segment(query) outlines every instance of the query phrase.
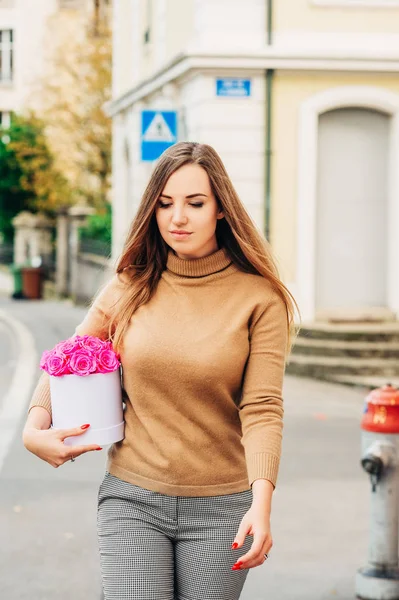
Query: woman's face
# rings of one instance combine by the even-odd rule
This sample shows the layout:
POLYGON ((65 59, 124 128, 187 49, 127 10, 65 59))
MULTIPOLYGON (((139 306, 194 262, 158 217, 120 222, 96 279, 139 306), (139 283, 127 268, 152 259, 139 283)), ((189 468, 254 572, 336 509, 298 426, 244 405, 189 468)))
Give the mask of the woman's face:
POLYGON ((215 233, 217 220, 224 217, 223 211, 219 210, 216 199, 212 191, 208 175, 204 169, 198 165, 192 164, 186 164, 170 176, 159 198, 155 213, 160 234, 169 247, 173 249, 178 257, 185 259, 198 258, 204 257, 218 250, 217 242, 215 233), (180 235, 174 232, 179 231, 188 233, 180 235))

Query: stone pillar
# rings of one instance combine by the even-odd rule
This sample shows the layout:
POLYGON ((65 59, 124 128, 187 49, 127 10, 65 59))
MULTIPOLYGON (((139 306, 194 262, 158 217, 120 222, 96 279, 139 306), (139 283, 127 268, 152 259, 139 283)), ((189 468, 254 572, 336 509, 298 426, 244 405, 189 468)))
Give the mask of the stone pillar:
POLYGON ((33 227, 30 246, 30 259, 41 256, 43 267, 50 268, 54 267, 53 262, 52 232, 55 224, 53 220, 41 213, 34 214, 35 219, 33 227))
POLYGON ((69 273, 69 293, 75 300, 77 294, 79 283, 78 256, 79 254, 79 239, 78 228, 84 226, 88 215, 95 214, 95 209, 83 203, 71 207, 68 211, 69 217, 69 264, 70 268, 69 273))
POLYGON ((68 294, 69 258, 68 254, 69 220, 67 208, 63 208, 58 211, 57 218, 56 267, 56 293, 60 296, 64 296, 68 294))
POLYGON ((27 211, 22 211, 15 216, 12 220, 12 224, 15 229, 14 242, 14 255, 13 259, 14 263, 19 265, 28 262, 30 255, 30 242, 35 221, 35 216, 31 213, 27 211))
POLYGON ((52 251, 51 234, 53 226, 53 221, 41 213, 34 214, 27 211, 23 211, 15 216, 12 222, 15 229, 14 246, 14 264, 21 264, 29 262, 34 258, 40 257, 44 266, 50 265, 51 261, 52 251))

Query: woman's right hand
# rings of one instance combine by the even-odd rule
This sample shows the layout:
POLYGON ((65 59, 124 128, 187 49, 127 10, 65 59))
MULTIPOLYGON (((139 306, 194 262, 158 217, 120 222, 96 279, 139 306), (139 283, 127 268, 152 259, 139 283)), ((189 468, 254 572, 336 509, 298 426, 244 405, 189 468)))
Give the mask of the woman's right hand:
POLYGON ((84 453, 96 450, 103 450, 97 444, 73 446, 67 446, 64 442, 65 438, 72 436, 78 436, 84 433, 91 425, 81 425, 83 426, 69 429, 40 429, 33 427, 25 427, 23 434, 23 441, 25 448, 55 468, 57 468, 71 459, 71 457, 75 458, 84 453))

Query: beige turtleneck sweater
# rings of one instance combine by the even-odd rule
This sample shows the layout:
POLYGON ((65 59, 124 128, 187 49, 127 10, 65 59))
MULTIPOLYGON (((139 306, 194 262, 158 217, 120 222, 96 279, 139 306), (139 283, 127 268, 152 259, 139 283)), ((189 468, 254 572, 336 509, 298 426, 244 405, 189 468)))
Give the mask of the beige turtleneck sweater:
MULTIPOLYGON (((255 479, 266 478, 276 485, 281 449, 283 407, 282 390, 287 334, 285 304, 267 280, 260 276, 246 273, 235 267, 223 248, 208 256, 198 259, 181 259, 169 250, 167 265, 151 300, 135 312, 124 338, 124 346, 121 352, 123 386, 127 394, 125 416, 125 439, 109 447, 107 469, 113 475, 127 482, 168 495, 201 496, 228 494, 247 490, 255 479)), ((109 309, 125 285, 114 274, 74 333, 106 337, 109 309)), ((51 413, 51 406, 48 375, 44 371, 35 389, 29 408, 42 405, 51 413)))

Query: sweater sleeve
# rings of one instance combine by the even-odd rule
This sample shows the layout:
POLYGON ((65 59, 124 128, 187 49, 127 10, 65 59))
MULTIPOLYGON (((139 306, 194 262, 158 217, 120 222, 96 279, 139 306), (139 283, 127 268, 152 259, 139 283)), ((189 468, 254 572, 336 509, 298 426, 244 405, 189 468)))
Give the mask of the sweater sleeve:
MULTIPOLYGON (((110 311, 117 301, 120 296, 120 292, 123 285, 123 276, 115 274, 98 293, 94 301, 85 316, 82 322, 77 325, 74 332, 71 337, 78 335, 91 335, 104 339, 108 339, 108 327, 110 311)), ((28 409, 28 413, 35 406, 40 406, 46 409, 52 418, 50 391, 50 379, 48 373, 43 371, 34 390, 28 409)))
POLYGON ((242 428, 242 442, 245 452, 249 482, 250 486, 255 479, 263 478, 270 480, 275 488, 277 479, 280 460, 283 423, 283 408, 282 389, 285 366, 285 357, 288 333, 287 328, 287 313, 286 306, 283 300, 274 290, 267 306, 258 312, 250 328, 250 351, 245 370, 241 398, 239 405, 239 412, 242 428))

